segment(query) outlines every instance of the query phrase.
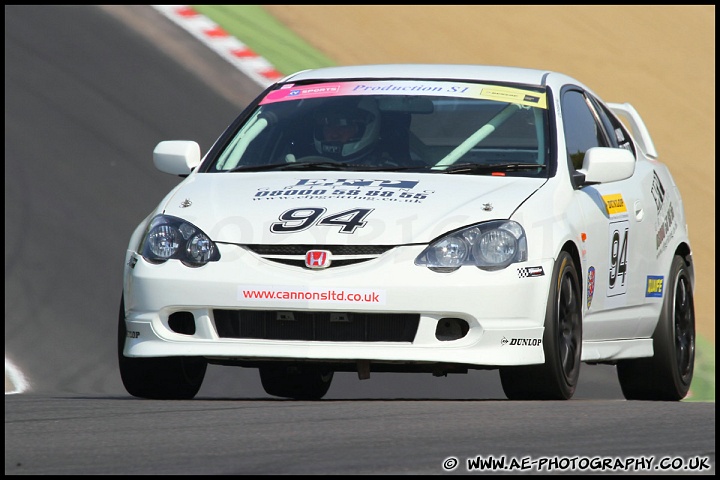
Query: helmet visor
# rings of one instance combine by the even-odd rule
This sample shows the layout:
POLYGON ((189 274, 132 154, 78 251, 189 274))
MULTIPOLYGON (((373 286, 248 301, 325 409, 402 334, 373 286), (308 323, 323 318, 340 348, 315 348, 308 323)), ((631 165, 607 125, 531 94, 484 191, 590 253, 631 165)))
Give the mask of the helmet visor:
POLYGON ((349 112, 338 112, 321 114, 317 119, 316 130, 316 137, 321 140, 327 142, 349 143, 358 141, 362 138, 368 123, 372 120, 373 114, 368 112, 357 109, 349 112))

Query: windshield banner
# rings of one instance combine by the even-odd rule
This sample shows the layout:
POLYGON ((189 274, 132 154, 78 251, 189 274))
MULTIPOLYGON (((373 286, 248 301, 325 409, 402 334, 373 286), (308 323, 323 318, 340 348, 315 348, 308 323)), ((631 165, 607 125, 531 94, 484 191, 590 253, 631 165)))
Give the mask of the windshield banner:
POLYGON ((458 97, 484 99, 547 109, 546 93, 525 89, 493 85, 456 82, 411 81, 364 81, 362 82, 342 82, 324 83, 298 86, 290 84, 270 92, 260 103, 267 104, 279 102, 323 97, 357 95, 413 95, 458 97))

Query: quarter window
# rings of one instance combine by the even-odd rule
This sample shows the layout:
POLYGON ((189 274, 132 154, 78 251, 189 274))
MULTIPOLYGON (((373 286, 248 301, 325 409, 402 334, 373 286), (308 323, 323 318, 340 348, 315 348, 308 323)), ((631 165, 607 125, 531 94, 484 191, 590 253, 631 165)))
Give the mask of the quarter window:
POLYGON ((603 105, 596 99, 590 96, 606 130, 609 134, 611 145, 616 148, 624 148, 630 150, 635 156, 635 151, 629 133, 623 124, 603 105))

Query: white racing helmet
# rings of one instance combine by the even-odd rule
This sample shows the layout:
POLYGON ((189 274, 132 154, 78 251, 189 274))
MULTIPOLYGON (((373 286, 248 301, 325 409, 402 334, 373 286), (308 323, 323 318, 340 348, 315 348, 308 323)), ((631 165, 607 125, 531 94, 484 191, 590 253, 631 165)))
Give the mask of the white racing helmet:
POLYGON ((374 99, 367 97, 359 98, 333 98, 329 105, 323 107, 315 116, 314 142, 317 152, 321 155, 337 161, 351 161, 361 157, 373 149, 379 139, 380 127, 380 116, 378 107, 374 99))

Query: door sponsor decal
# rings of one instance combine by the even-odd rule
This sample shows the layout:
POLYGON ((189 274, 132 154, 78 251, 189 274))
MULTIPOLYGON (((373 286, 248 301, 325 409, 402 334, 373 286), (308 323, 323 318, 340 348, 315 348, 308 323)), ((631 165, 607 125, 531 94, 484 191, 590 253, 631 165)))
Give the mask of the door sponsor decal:
POLYGON ((623 198, 621 194, 612 194, 610 195, 603 195, 602 197, 606 207, 606 210, 609 215, 613 215, 627 212, 626 206, 623 198))
POLYGON ((627 279, 629 260, 629 228, 630 222, 627 220, 609 223, 609 249, 610 255, 609 259, 608 284, 607 296, 610 297, 626 294, 628 283, 627 279))
POLYGON ((587 283, 587 308, 589 309, 591 305, 594 294, 595 286, 595 268, 591 265, 588 270, 587 283))
POLYGON ((662 298, 663 294, 664 282, 664 276, 651 276, 647 276, 646 290, 645 297, 651 297, 662 298))
POLYGON ((670 241, 673 237, 677 228, 677 222, 675 222, 675 214, 672 202, 667 202, 667 209, 664 205, 662 210, 658 214, 656 230, 656 256, 658 257, 667 247, 670 241))
MULTIPOLYGON (((621 193, 601 195, 609 218, 608 231, 608 257, 605 273, 595 272, 597 274, 605 275, 607 281, 605 293, 606 297, 604 308, 615 308, 625 305, 627 301, 628 279, 631 252, 629 251, 630 223, 626 203, 621 193)), ((588 296, 588 303, 593 300, 588 296)))
POLYGON ((653 169, 653 178, 651 188, 651 193, 653 198, 655 202, 658 213, 659 213, 661 209, 664 202, 665 196, 665 190, 663 185, 656 171, 653 169))

